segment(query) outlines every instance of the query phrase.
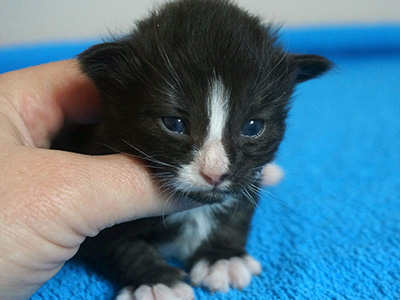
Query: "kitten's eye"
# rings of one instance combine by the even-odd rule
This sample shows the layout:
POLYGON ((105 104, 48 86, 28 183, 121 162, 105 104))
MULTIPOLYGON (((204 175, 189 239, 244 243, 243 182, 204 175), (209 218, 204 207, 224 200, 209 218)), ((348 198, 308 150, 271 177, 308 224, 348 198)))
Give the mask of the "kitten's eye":
POLYGON ((250 120, 246 122, 243 126, 241 130, 241 135, 247 137, 255 137, 261 134, 265 127, 265 123, 263 120, 259 120, 255 119, 256 120, 250 120))
POLYGON ((185 124, 183 120, 181 118, 177 117, 162 117, 162 122, 166 129, 175 133, 181 134, 185 134, 187 133, 187 129, 185 124))

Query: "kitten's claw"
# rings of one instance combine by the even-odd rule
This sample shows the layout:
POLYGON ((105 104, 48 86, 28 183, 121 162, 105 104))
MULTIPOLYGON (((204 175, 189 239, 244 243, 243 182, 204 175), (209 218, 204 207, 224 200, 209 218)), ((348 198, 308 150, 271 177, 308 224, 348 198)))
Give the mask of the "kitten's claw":
POLYGON ((157 284, 151 287, 146 285, 141 286, 135 290, 129 287, 126 287, 122 289, 116 298, 116 300, 194 300, 194 293, 192 287, 185 283, 182 282, 175 285, 171 288, 163 284, 157 284))
POLYGON ((191 272, 191 277, 193 285, 201 285, 210 289, 211 291, 228 292, 230 286, 235 288, 242 289, 250 284, 252 274, 253 275, 259 275, 261 272, 261 264, 251 256, 247 255, 242 258, 240 257, 234 257, 228 260, 223 259, 219 260, 212 265, 210 265, 206 260, 202 260, 195 264, 191 272))

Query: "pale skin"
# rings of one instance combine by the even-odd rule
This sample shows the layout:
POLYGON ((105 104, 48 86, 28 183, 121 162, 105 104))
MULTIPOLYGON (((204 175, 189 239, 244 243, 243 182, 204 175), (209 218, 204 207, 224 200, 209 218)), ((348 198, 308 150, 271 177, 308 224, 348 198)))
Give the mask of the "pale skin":
POLYGON ((81 123, 95 120, 99 116, 100 105, 98 92, 87 77, 80 72, 77 61, 67 60, 6 73, 0 75, 0 268, 0 299, 27 299, 47 281, 55 275, 67 260, 73 257, 86 237, 94 236, 102 229, 124 221, 163 214, 181 209, 171 201, 166 201, 141 162, 131 157, 120 154, 101 156, 89 156, 48 149, 51 140, 59 131, 66 120, 81 123))

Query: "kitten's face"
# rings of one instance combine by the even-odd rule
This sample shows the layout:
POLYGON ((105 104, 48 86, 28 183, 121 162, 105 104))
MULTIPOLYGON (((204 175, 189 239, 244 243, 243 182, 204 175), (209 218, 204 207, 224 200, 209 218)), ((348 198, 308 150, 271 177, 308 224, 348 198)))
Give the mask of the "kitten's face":
MULTIPOLYGON (((112 138, 108 137, 106 143, 117 150, 135 154, 147 161, 160 182, 178 194, 203 203, 222 202, 228 195, 246 193, 256 188, 262 167, 272 160, 284 133, 287 104, 293 85, 285 73, 288 66, 283 64, 261 69, 263 73, 245 71, 249 74, 227 75, 224 71, 197 72, 190 76, 186 73, 183 77, 177 64, 172 77, 168 68, 157 67, 157 71, 150 70, 142 83, 131 83, 139 91, 128 90, 121 93, 129 99, 121 99, 117 101, 124 104, 124 109, 103 126, 111 128, 118 122, 123 122, 123 126, 116 126, 112 131, 112 138), (129 98, 134 94, 135 101, 129 98), (151 86, 146 82, 151 80, 151 86)), ((127 81, 126 86, 132 85, 127 81)), ((237 64, 242 62, 231 62, 237 64)))
POLYGON ((269 29, 261 24, 258 20, 230 5, 223 7, 212 7, 212 2, 198 2, 199 9, 208 5, 212 11, 222 9, 220 13, 216 14, 204 21, 196 9, 180 13, 179 19, 172 16, 181 8, 172 6, 162 12, 139 24, 139 30, 124 40, 95 46, 79 56, 83 69, 93 80, 105 98, 105 115, 101 127, 102 142, 113 149, 138 155, 148 162, 153 172, 163 185, 177 193, 201 202, 211 203, 224 201, 227 195, 247 193, 257 186, 262 167, 272 160, 284 133, 288 101, 295 85, 299 82, 315 77, 329 68, 329 61, 321 57, 288 55, 275 45, 275 38, 269 29), (192 29, 197 20, 198 28, 192 29))
POLYGON ((201 88, 207 92, 198 100, 199 104, 196 109, 188 108, 185 114, 178 114, 172 117, 161 117, 161 123, 171 140, 169 152, 173 153, 178 139, 185 143, 185 149, 177 153, 178 162, 173 178, 170 182, 176 190, 198 201, 205 202, 216 202, 224 200, 227 195, 233 194, 246 193, 256 188, 262 167, 267 163, 271 161, 284 132, 285 106, 288 99, 284 91, 280 97, 276 99, 279 105, 267 108, 260 104, 262 99, 255 99, 248 93, 240 93, 237 89, 244 89, 249 87, 229 87, 221 77, 210 77, 208 85, 201 88))
MULTIPOLYGON (((258 99, 259 95, 253 97, 251 93, 245 93, 238 91, 244 86, 229 87, 221 77, 211 76, 204 86, 191 87, 195 92, 180 96, 176 95, 168 101, 151 100, 151 93, 146 101, 154 101, 158 106, 144 105, 145 109, 140 112, 142 121, 146 126, 136 129, 141 132, 140 137, 127 135, 125 139, 156 161, 153 171, 158 175, 161 181, 180 193, 198 201, 207 202, 216 202, 224 200, 226 195, 240 193, 248 189, 254 188, 257 183, 261 169, 265 164, 271 161, 284 132, 285 107, 289 95, 284 91, 280 92, 280 97, 274 99, 268 106, 262 104, 264 99, 258 99)), ((173 90, 168 93, 173 94, 173 90)))

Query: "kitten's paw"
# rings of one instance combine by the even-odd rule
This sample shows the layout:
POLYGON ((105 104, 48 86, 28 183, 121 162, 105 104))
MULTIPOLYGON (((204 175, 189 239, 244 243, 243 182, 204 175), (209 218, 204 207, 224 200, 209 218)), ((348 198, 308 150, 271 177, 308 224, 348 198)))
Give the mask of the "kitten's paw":
POLYGON ((211 291, 228 292, 230 286, 235 288, 242 289, 250 284, 252 275, 259 275, 261 272, 261 264, 251 256, 247 255, 243 257, 234 257, 228 260, 222 259, 217 261, 211 266, 206 260, 201 260, 195 264, 190 274, 193 285, 201 285, 210 289, 211 291))
POLYGON ((277 185, 282 180, 284 176, 284 172, 282 168, 278 165, 273 163, 268 163, 264 168, 262 174, 262 184, 265 185, 270 186, 277 185))
POLYGON ((163 284, 157 284, 151 287, 146 285, 141 286, 135 290, 129 287, 125 287, 125 288, 121 290, 116 299, 117 300, 194 300, 194 293, 192 287, 185 283, 181 282, 171 287, 169 287, 163 284))

